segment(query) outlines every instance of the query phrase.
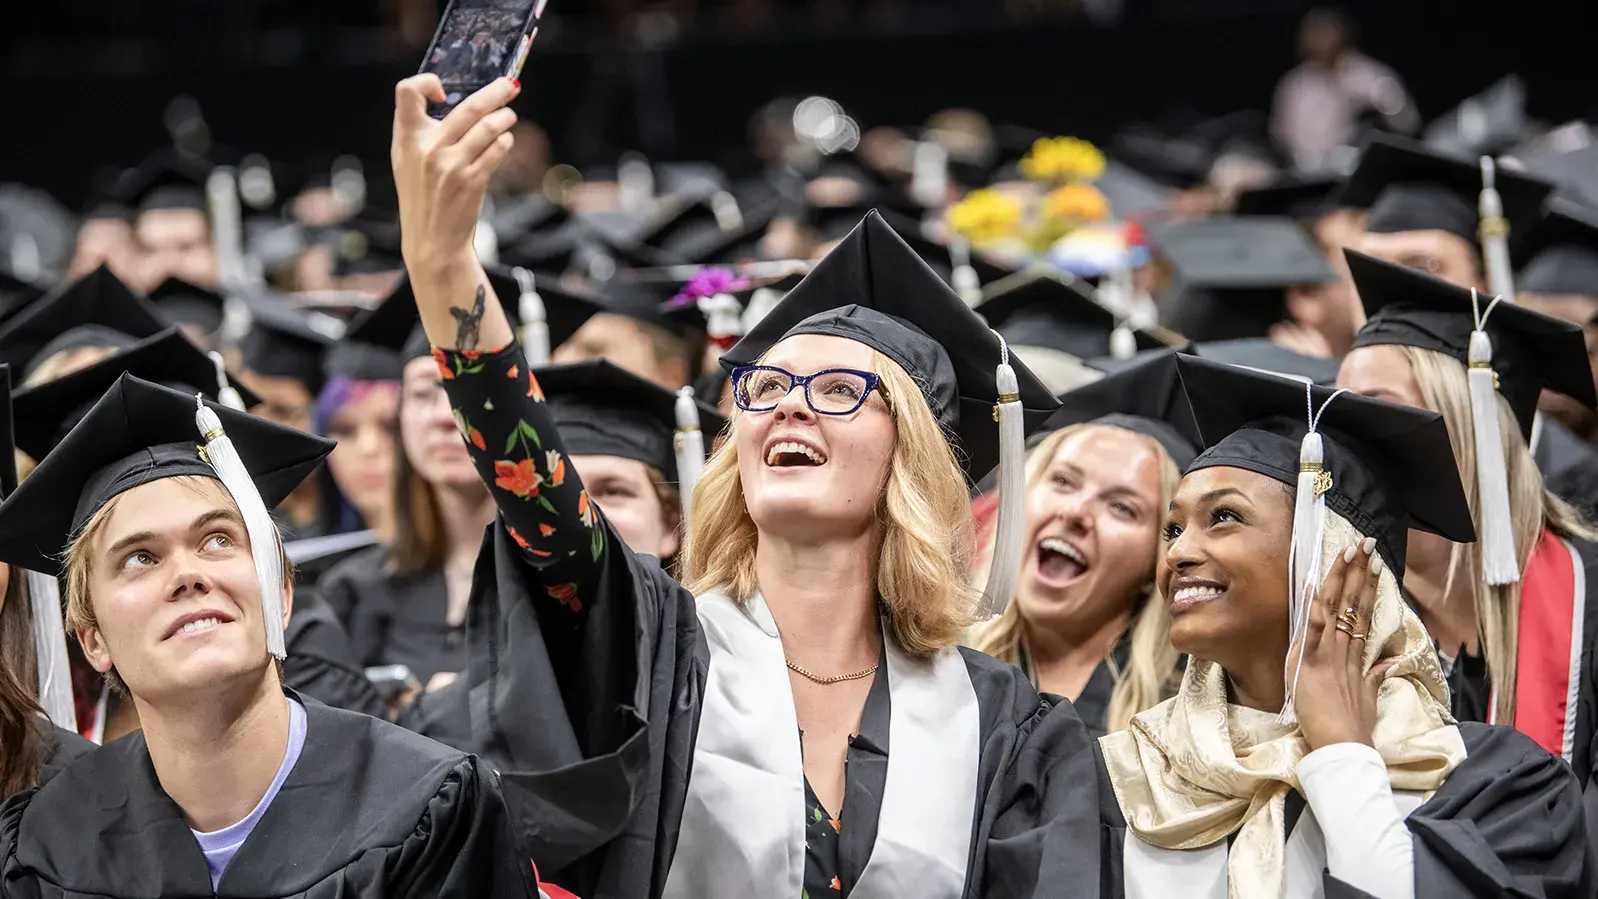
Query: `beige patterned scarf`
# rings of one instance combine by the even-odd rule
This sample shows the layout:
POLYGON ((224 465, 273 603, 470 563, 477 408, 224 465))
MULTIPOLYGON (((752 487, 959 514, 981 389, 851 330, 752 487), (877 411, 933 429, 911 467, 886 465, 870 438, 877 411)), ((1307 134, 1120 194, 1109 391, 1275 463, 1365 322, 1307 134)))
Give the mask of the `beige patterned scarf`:
MULTIPOLYGON (((1131 831, 1148 844, 1167 849, 1192 849, 1212 845, 1237 832, 1227 861, 1231 899, 1262 899, 1284 895, 1284 800, 1289 789, 1297 789, 1296 764, 1309 750, 1297 726, 1277 724, 1276 715, 1228 704, 1226 674, 1216 663, 1193 659, 1187 669, 1178 695, 1136 716, 1128 729, 1100 739, 1114 793, 1131 831)), ((1390 569, 1383 569, 1364 662, 1367 671, 1377 660, 1397 660, 1381 684, 1373 743, 1386 764, 1395 790, 1435 791, 1465 756, 1464 746, 1450 713, 1446 682, 1424 626, 1402 600, 1390 569)), ((1322 575, 1336 554, 1360 537, 1349 522, 1327 510, 1322 575)))

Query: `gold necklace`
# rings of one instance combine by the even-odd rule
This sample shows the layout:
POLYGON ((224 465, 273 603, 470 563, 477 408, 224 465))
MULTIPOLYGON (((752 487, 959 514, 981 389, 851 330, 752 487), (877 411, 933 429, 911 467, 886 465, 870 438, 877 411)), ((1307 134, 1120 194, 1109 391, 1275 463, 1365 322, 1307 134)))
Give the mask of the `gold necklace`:
POLYGON ((872 675, 877 671, 878 665, 874 665, 867 669, 854 673, 828 677, 821 677, 790 661, 784 660, 787 667, 807 679, 818 684, 827 685, 862 679, 872 675))

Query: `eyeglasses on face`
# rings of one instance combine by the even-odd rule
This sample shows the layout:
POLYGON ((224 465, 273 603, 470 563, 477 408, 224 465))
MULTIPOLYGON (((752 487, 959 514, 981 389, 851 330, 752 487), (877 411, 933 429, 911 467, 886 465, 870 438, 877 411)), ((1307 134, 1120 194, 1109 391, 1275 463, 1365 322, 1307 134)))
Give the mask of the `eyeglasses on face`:
POLYGON ((797 375, 775 366, 753 365, 736 367, 731 374, 734 402, 740 410, 759 413, 773 409, 796 387, 802 387, 807 405, 818 415, 846 415, 857 411, 880 385, 880 377, 874 373, 850 369, 827 369, 807 376, 797 375))

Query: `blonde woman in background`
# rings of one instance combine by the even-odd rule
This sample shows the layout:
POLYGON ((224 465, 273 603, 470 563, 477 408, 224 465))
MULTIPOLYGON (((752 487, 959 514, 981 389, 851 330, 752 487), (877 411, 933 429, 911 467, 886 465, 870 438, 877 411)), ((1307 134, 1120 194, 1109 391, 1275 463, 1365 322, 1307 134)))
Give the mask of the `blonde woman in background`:
POLYGON ((1027 513, 1026 546, 1012 601, 999 617, 972 628, 967 645, 1021 667, 1040 691, 1070 698, 1088 729, 1097 736, 1126 727, 1132 716, 1171 695, 1180 676, 1178 652, 1170 645, 1167 614, 1153 582, 1164 517, 1183 469, 1195 457, 1198 437, 1180 390, 1174 354, 1159 355, 1062 397, 1063 407, 1044 426, 1055 428, 1029 454, 1026 471, 1027 513))
MULTIPOLYGON (((544 878, 585 897, 910 896, 943 899, 1030 890, 1072 851, 1089 857, 1097 846, 1091 740, 1069 704, 1039 697, 1018 669, 957 646, 977 599, 965 581, 973 543, 967 479, 997 464, 1000 340, 878 215, 871 214, 726 355, 737 405, 728 436, 693 491, 681 586, 648 557, 631 552, 587 492, 471 245, 487 180, 507 150, 515 85, 496 81, 437 122, 425 112, 443 86, 428 74, 399 84, 393 150, 410 281, 460 430, 500 512, 474 579, 494 643, 468 674, 477 732, 500 772, 544 878), (1050 838, 1045 859, 1046 824, 1073 835, 1050 838)), ((1013 366, 1023 417, 1040 424, 1058 403, 1023 365, 1013 366)), ((1098 882, 1085 877, 1060 889, 1096 897, 1098 882)))
POLYGON ((1472 544, 1453 544, 1431 535, 1415 535, 1404 585, 1444 660, 1458 719, 1513 725, 1546 749, 1570 761, 1585 784, 1591 776, 1594 713, 1591 659, 1598 619, 1598 553, 1592 529, 1565 503, 1546 489, 1527 445, 1540 392, 1552 389, 1590 407, 1594 404, 1592 379, 1581 328, 1507 303, 1498 303, 1425 274, 1351 252, 1347 258, 1369 317, 1342 366, 1338 384, 1365 395, 1442 413, 1479 534, 1487 535, 1491 525, 1477 481, 1482 454, 1476 443, 1467 365, 1471 337, 1479 314, 1492 347, 1491 365, 1497 386, 1494 396, 1509 506, 1507 520, 1519 580, 1492 586, 1484 573, 1485 539, 1472 544))

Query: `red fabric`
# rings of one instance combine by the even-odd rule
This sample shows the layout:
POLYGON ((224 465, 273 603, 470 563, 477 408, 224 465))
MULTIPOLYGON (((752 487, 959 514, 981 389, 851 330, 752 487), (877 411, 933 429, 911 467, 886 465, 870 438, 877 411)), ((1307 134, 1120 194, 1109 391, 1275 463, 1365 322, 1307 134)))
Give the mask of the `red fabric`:
POLYGON ((532 863, 532 867, 535 880, 539 889, 550 899, 580 899, 576 895, 558 886, 539 880, 536 863, 532 863))
POLYGON ((1572 619, 1576 600, 1573 560, 1559 537, 1546 529, 1534 549, 1522 578, 1518 646, 1515 727, 1551 753, 1561 756, 1567 715, 1575 712, 1567 708, 1572 642, 1572 619))

